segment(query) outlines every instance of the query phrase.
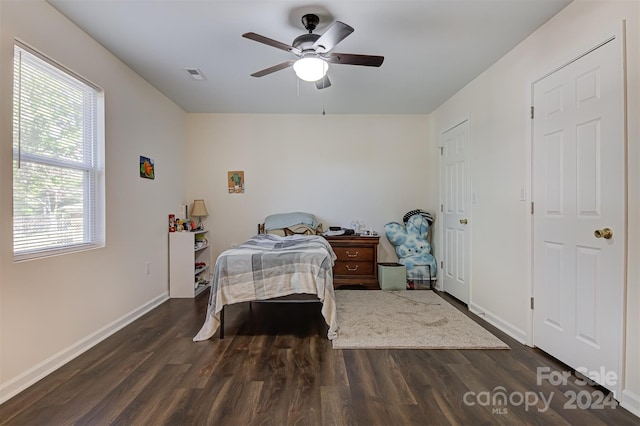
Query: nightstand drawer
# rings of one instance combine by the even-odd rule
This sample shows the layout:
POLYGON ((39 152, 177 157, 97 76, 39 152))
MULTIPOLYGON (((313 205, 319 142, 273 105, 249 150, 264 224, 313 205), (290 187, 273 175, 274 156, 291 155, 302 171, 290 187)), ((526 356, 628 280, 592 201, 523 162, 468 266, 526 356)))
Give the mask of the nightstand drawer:
POLYGON ((338 261, 367 261, 371 262, 374 258, 373 251, 374 251, 373 247, 333 247, 335 253, 337 257, 338 261))
POLYGON ((334 288, 339 288, 344 286, 355 287, 362 287, 368 289, 379 289, 377 261, 377 251, 379 243, 379 237, 376 236, 343 235, 339 236, 329 236, 325 237, 330 243, 337 258, 334 264, 333 271, 333 278, 334 288))
POLYGON ((336 261, 333 270, 335 275, 345 275, 349 276, 354 275, 372 275, 374 271, 373 264, 370 262, 346 261, 336 261))

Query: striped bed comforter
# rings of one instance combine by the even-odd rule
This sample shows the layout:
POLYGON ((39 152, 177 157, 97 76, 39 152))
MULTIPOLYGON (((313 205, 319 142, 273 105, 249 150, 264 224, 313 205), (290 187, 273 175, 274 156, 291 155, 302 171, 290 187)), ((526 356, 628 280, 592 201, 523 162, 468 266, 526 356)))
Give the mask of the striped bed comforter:
POLYGON ((220 313, 225 305, 249 301, 270 299, 293 294, 312 294, 318 297, 323 306, 321 311, 329 328, 327 337, 331 340, 337 337, 337 321, 332 269, 336 256, 328 242, 322 236, 296 235, 284 237, 268 234, 258 234, 239 246, 222 252, 216 261, 205 322, 193 340, 198 341, 209 339, 220 326, 220 313))

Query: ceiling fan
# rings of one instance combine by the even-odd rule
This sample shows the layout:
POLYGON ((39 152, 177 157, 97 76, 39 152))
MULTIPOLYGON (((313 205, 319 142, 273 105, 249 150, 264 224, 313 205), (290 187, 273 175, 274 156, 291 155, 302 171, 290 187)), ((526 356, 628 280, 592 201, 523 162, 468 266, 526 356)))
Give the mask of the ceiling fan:
POLYGON ((314 14, 305 14, 301 20, 308 33, 296 37, 291 45, 280 42, 252 32, 244 33, 243 37, 295 54, 299 59, 292 59, 251 74, 254 77, 261 77, 286 68, 293 67, 298 77, 306 81, 315 82, 317 88, 321 89, 329 87, 331 83, 327 75, 329 64, 355 65, 377 67, 381 66, 384 60, 383 56, 351 54, 332 52, 334 47, 354 31, 352 27, 340 21, 334 21, 322 35, 312 33, 319 23, 319 17, 314 14))

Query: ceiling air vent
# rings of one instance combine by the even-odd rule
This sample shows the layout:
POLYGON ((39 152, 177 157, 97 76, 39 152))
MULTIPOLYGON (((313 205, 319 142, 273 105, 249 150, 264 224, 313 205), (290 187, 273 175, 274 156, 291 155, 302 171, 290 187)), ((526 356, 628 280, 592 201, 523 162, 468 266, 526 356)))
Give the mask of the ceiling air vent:
POLYGON ((206 78, 202 72, 202 71, 196 68, 187 68, 185 69, 191 78, 195 80, 201 81, 206 80, 206 78))

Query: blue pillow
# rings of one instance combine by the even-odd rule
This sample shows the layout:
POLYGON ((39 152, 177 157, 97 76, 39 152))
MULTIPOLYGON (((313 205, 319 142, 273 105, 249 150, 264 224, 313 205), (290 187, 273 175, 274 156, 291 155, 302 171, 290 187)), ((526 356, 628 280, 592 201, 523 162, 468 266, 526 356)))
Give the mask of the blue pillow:
POLYGON ((310 227, 314 229, 318 227, 318 223, 314 215, 300 212, 296 212, 292 213, 276 214, 265 217, 265 230, 281 229, 300 224, 308 225, 310 227))

